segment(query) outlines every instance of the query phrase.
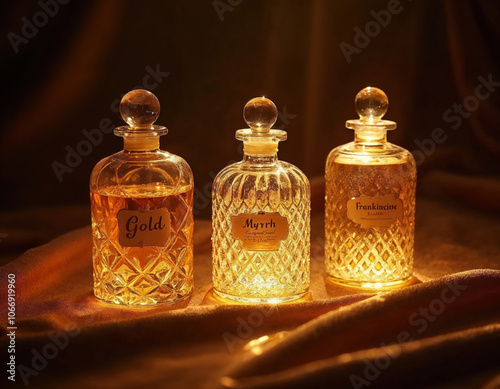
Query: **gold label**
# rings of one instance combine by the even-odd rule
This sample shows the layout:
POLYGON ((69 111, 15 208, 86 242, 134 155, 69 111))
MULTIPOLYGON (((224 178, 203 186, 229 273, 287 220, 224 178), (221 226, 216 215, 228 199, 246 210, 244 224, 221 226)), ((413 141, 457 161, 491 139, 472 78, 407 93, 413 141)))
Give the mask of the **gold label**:
POLYGON ((139 210, 129 210, 123 209, 118 212, 117 216, 119 231, 119 244, 124 247, 165 246, 170 234, 170 215, 166 208, 161 209, 141 211, 139 210))
POLYGON ((347 202, 347 217, 351 220, 358 224, 363 228, 384 227, 388 228, 398 219, 402 219, 403 215, 403 203, 401 199, 397 198, 393 195, 388 195, 380 197, 370 197, 363 194, 361 197, 352 199, 347 202))
POLYGON ((232 216, 232 232, 233 238, 241 242, 243 249, 253 251, 274 251, 278 250, 281 241, 288 237, 289 229, 287 218, 281 216, 278 212, 272 213, 267 213, 261 212, 257 214, 240 214, 236 216, 232 216))

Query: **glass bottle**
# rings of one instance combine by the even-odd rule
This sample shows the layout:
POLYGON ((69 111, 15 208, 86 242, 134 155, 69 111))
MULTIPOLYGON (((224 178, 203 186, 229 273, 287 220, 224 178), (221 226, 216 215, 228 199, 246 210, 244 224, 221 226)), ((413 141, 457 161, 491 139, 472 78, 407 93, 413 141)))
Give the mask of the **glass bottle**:
POLYGON ((382 90, 368 86, 357 94, 355 104, 359 119, 346 121, 346 127, 355 130, 354 141, 331 150, 326 162, 326 201, 325 224, 326 245, 325 250, 326 272, 335 281, 355 286, 373 288, 388 287, 402 283, 411 278, 413 263, 416 176, 416 165, 411 153, 400 147, 387 142, 386 131, 396 129, 396 122, 381 120, 388 108, 388 98, 382 90))
POLYGON ((236 131, 236 138, 244 142, 244 160, 225 167, 216 177, 213 184, 213 235, 212 239, 213 255, 213 285, 215 293, 224 298, 244 302, 278 302, 297 299, 307 294, 310 281, 310 185, 306 176, 296 167, 277 158, 278 142, 286 140, 286 131, 270 129, 277 119, 277 110, 272 101, 262 96, 249 101, 244 107, 244 119, 250 128, 236 131))
POLYGON ((159 115, 160 105, 154 94, 145 90, 133 90, 124 96, 120 104, 121 116, 129 125, 115 128, 114 133, 124 138, 124 150, 103 159, 93 169, 90 180, 91 211, 92 217, 94 293, 98 299, 108 302, 133 306, 144 306, 165 303, 174 303, 189 297, 193 288, 193 216, 192 212, 193 198, 193 177, 190 167, 182 158, 159 149, 159 137, 167 133, 167 128, 153 124, 159 115))

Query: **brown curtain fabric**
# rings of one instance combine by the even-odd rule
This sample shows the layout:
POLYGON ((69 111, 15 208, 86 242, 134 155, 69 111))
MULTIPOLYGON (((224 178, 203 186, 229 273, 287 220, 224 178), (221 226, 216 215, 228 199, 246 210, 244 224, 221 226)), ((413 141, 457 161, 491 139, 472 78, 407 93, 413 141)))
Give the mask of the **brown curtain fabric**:
POLYGON ((263 94, 274 100, 281 114, 276 126, 288 130, 288 140, 280 145, 280 157, 299 166, 309 177, 323 175, 325 158, 332 148, 353 139, 352 131, 344 128, 345 120, 357 117, 353 105, 355 93, 369 84, 385 89, 391 103, 386 117, 398 122, 398 129, 389 133, 389 140, 414 151, 422 179, 429 170, 440 170, 469 177, 498 176, 500 140, 498 131, 499 81, 500 8, 495 1, 380 1, 347 3, 317 0, 282 0, 242 2, 205 2, 149 1, 144 3, 109 0, 60 4, 56 13, 26 42, 11 44, 12 34, 23 37, 26 21, 31 22, 41 9, 37 2, 21 1, 6 6, 1 29, 6 37, 1 44, 0 82, 5 92, 0 98, 0 179, 5 183, 1 202, 3 209, 86 203, 90 171, 99 159, 121 149, 121 139, 98 129, 102 123, 122 124, 115 106, 121 95, 137 86, 151 89, 159 98, 163 109, 158 122, 169 127, 170 133, 161 140, 163 148, 183 156, 193 166, 197 191, 197 217, 210 218, 209 191, 214 175, 225 165, 241 158, 241 148, 233 136, 236 129, 243 127, 242 108, 249 98, 263 94), (87 137, 83 131, 99 130, 103 138, 85 156, 71 154, 87 137), (56 174, 54 162, 67 166, 64 172, 56 174))

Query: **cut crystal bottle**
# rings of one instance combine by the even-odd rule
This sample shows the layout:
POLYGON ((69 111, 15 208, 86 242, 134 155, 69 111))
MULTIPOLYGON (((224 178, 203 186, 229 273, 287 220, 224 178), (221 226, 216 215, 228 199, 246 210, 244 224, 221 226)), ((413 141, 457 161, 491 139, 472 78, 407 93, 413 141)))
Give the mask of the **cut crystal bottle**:
POLYGON ((277 118, 277 110, 273 102, 263 97, 249 100, 244 109, 244 118, 250 128, 236 131, 236 138, 244 142, 244 156, 242 161, 228 166, 217 175, 213 184, 213 235, 212 239, 213 253, 213 286, 216 294, 228 299, 244 302, 278 302, 300 298, 308 292, 310 275, 310 185, 306 176, 296 167, 277 158, 278 142, 286 139, 286 131, 271 129, 277 118))
POLYGON ((182 158, 159 149, 159 137, 167 133, 167 128, 153 124, 160 113, 160 104, 153 94, 144 90, 133 90, 123 97, 120 106, 121 117, 130 125, 115 128, 114 133, 124 138, 124 150, 101 160, 95 167, 91 175, 90 185, 93 245, 94 293, 97 298, 107 302, 132 306, 177 302, 190 296, 193 288, 193 212, 193 177, 190 167, 182 158))
POLYGON ((325 250, 326 272, 335 281, 361 287, 385 287, 403 283, 411 277, 413 264, 416 177, 416 167, 414 159, 410 152, 400 147, 387 142, 386 132, 396 128, 396 122, 381 119, 388 109, 388 99, 384 92, 377 88, 369 87, 359 92, 355 100, 355 104, 359 119, 346 121, 346 127, 355 130, 355 138, 353 142, 340 146, 332 150, 327 158, 325 178, 326 182, 326 201, 325 224, 326 245, 325 250))

